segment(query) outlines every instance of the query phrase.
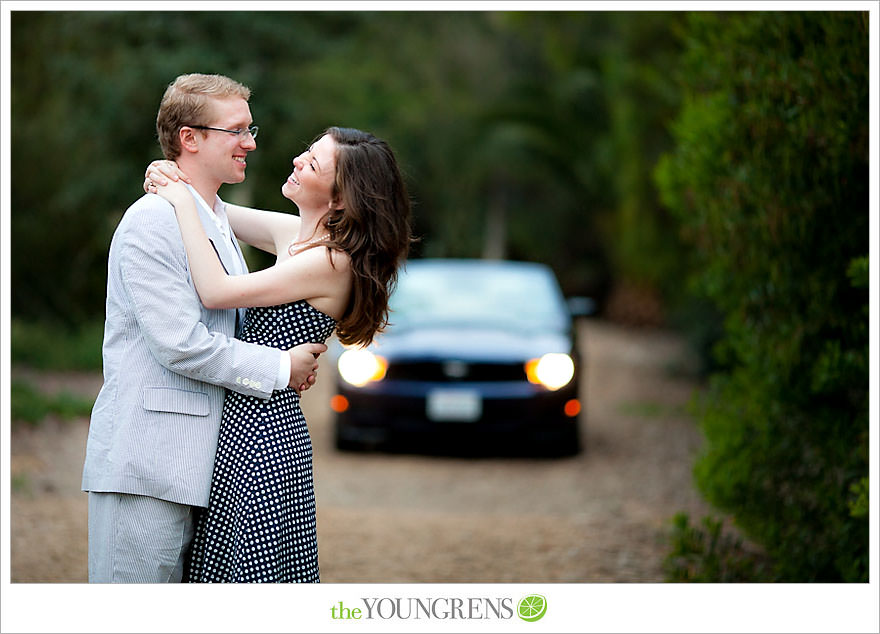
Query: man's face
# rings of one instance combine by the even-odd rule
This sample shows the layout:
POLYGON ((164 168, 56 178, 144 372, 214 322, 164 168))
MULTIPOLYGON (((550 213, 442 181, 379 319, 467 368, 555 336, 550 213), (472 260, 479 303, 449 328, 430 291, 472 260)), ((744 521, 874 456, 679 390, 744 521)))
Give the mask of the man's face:
MULTIPOLYGON (((245 178, 247 152, 257 149, 255 139, 247 133, 237 135, 217 130, 195 130, 200 137, 204 134, 204 138, 200 138, 199 150, 200 158, 208 173, 220 183, 233 184, 243 182, 245 178)), ((212 99, 212 113, 206 126, 228 130, 246 130, 253 122, 247 101, 241 98, 236 97, 228 99, 212 99)))

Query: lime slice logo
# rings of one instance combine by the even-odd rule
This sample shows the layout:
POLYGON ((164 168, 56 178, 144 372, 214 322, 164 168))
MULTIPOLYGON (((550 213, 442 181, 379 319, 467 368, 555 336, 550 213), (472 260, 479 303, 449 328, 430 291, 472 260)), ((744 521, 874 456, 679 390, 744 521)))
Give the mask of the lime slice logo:
POLYGON ((547 608, 547 603, 546 598, 540 595, 530 595, 521 599, 518 605, 518 616, 523 620, 529 622, 534 622, 539 620, 545 615, 547 608))

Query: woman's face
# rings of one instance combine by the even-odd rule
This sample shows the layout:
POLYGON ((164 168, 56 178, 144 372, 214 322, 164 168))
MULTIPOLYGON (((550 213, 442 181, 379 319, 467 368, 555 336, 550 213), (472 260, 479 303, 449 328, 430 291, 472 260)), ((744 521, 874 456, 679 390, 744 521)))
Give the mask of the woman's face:
POLYGON ((336 143, 330 135, 324 135, 303 153, 293 159, 293 171, 282 186, 282 194, 297 205, 301 209, 314 209, 322 213, 333 207, 333 190, 336 173, 336 143))

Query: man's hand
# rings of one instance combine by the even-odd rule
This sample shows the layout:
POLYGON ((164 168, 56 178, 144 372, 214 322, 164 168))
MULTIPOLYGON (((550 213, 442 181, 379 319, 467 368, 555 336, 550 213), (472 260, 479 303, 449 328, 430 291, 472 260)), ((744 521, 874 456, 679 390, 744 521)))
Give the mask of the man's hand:
POLYGON ((308 389, 315 383, 318 366, 318 356, 327 350, 327 346, 323 344, 311 343, 306 343, 287 350, 290 356, 291 368, 289 386, 299 392, 302 392, 308 389))

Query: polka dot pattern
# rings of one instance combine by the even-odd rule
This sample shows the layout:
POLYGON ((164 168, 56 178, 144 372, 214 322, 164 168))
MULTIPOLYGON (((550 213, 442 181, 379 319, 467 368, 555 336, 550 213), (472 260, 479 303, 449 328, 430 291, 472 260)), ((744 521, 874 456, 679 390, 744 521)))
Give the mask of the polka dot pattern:
MULTIPOLYGON (((202 513, 197 526, 188 578, 189 582, 319 582, 315 502, 312 467, 312 447, 307 425, 299 404, 299 395, 290 388, 275 392, 269 401, 234 392, 227 392, 220 430, 208 509, 202 513)), ((248 309, 240 338, 245 341, 285 349, 307 342, 324 342, 334 329, 335 321, 303 300, 286 305, 248 309)))

